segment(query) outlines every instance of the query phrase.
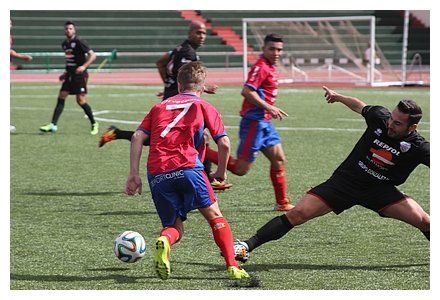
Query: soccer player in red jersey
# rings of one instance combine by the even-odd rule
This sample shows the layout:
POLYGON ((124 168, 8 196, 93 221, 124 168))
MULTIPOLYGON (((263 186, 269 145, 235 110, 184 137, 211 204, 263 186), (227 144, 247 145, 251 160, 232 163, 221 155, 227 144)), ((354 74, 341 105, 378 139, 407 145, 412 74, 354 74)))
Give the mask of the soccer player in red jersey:
MULTIPOLYGON (((187 39, 172 50, 167 52, 161 57, 156 62, 158 72, 164 84, 163 92, 159 92, 156 96, 160 96, 164 100, 178 94, 177 77, 178 71, 180 67, 192 61, 199 61, 200 59, 196 51, 200 47, 205 43, 207 32, 206 26, 203 22, 194 20, 190 23, 188 33, 187 39)), ((126 140, 130 141, 135 131, 123 130, 113 125, 103 133, 97 146, 101 147, 114 140, 126 140)), ((212 183, 214 190, 223 190, 231 187, 232 184, 222 182, 212 179, 212 183)), ((204 93, 215 94, 219 86, 205 84, 204 89, 204 93)), ((211 164, 206 158, 203 162, 205 166, 205 170, 209 176, 211 168, 211 164)), ((149 139, 144 141, 144 146, 149 146, 149 139)), ((205 140, 208 141, 207 135, 205 140)))
MULTIPOLYGON (((240 140, 237 152, 237 158, 229 158, 228 170, 237 175, 242 176, 248 173, 259 151, 260 151, 270 160, 270 177, 275 192, 276 204, 274 209, 278 211, 285 211, 289 210, 293 207, 287 195, 287 185, 285 175, 285 155, 281 144, 281 140, 279 135, 271 121, 272 118, 281 119, 289 114, 274 105, 277 94, 278 84, 278 76, 275 65, 278 62, 283 49, 283 42, 282 37, 276 34, 269 34, 264 38, 263 52, 260 58, 252 67, 248 75, 248 78, 241 92, 244 98, 240 114, 241 118, 239 134, 240 140)), ((215 163, 217 154, 213 149, 207 148, 207 159, 215 163)))
POLYGON ((204 85, 206 71, 201 62, 190 62, 180 68, 177 79, 180 93, 157 104, 149 111, 131 139, 130 164, 130 171, 126 184, 125 193, 132 196, 137 192, 141 193, 142 183, 139 174, 139 163, 143 146, 145 139, 150 138, 150 145, 147 163, 147 177, 155 206, 163 226, 160 236, 156 241, 156 249, 154 256, 156 273, 162 279, 168 279, 171 273, 170 262, 170 252, 171 246, 180 240, 183 234, 183 223, 186 219, 189 211, 198 209, 208 222, 212 229, 214 239, 225 259, 228 276, 232 279, 241 279, 250 277, 245 271, 240 268, 235 260, 232 233, 228 222, 221 212, 214 193, 202 163, 205 151, 204 131, 206 127, 219 148, 217 171, 211 175, 220 180, 226 179, 226 165, 230 150, 230 144, 220 114, 211 104, 200 98, 204 85))

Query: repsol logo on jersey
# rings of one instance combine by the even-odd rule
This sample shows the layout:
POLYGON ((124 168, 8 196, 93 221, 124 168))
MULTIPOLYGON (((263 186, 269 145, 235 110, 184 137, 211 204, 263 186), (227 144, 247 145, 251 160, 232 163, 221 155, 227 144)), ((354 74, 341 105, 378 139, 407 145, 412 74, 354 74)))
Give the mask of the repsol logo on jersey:
POLYGON ((377 139, 375 139, 373 143, 386 150, 397 156, 399 156, 400 152, 399 151, 395 149, 383 142, 377 139))

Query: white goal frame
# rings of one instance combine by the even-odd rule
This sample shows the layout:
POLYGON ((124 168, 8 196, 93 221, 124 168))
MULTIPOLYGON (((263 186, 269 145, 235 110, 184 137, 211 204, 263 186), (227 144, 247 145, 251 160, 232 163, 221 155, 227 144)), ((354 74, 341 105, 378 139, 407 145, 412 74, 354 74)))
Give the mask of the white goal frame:
MULTIPOLYGON (((246 81, 248 70, 248 55, 247 51, 248 47, 248 35, 247 33, 248 23, 253 22, 257 22, 261 23, 268 22, 305 22, 309 21, 313 22, 326 21, 365 21, 369 22, 370 30, 369 30, 370 52, 370 62, 375 62, 376 52, 375 32, 376 30, 375 23, 376 19, 375 16, 343 16, 339 17, 311 17, 289 18, 242 18, 243 54, 243 73, 244 81, 246 81)), ((402 84, 402 81, 394 82, 375 82, 375 63, 370 63, 369 66, 368 78, 364 81, 371 86, 384 86, 398 84, 402 84)))

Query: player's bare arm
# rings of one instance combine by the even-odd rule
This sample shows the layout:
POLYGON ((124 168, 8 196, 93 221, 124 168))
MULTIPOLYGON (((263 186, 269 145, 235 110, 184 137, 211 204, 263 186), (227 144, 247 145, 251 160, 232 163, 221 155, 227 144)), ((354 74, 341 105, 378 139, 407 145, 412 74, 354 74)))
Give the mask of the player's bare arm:
POLYGON ((84 72, 96 59, 96 53, 92 50, 91 49, 88 53, 87 58, 84 64, 78 67, 75 72, 77 73, 75 74, 80 74, 84 72))
POLYGON ((360 114, 362 110, 366 105, 364 102, 357 98, 340 94, 332 90, 325 86, 322 87, 325 91, 324 97, 325 97, 328 103, 331 103, 338 102, 342 103, 348 107, 352 110, 360 114))
POLYGON ((160 76, 163 82, 165 83, 166 77, 166 67, 169 61, 170 57, 169 53, 167 52, 156 61, 156 66, 160 76))
POLYGON ((10 51, 10 57, 19 59, 23 60, 27 62, 29 62, 33 59, 32 56, 27 55, 18 53, 14 50, 12 48, 10 51))
POLYGON ((142 152, 143 142, 148 138, 147 134, 143 132, 138 130, 133 135, 131 140, 130 157, 130 171, 126 182, 125 193, 128 195, 134 195, 138 192, 140 195, 142 192, 142 182, 139 175, 139 164, 142 152))
POLYGON ((228 137, 227 136, 223 136, 217 140, 218 154, 218 166, 216 172, 212 173, 211 176, 216 179, 220 181, 222 181, 226 180, 226 175, 227 165, 230 153, 230 141, 228 137))
POLYGON ((270 113, 273 118, 282 120, 284 116, 285 117, 289 115, 288 114, 279 108, 275 106, 271 105, 267 103, 259 97, 258 93, 255 91, 246 86, 244 86, 242 90, 241 95, 245 97, 247 101, 251 102, 253 104, 258 107, 262 108, 266 110, 270 113))

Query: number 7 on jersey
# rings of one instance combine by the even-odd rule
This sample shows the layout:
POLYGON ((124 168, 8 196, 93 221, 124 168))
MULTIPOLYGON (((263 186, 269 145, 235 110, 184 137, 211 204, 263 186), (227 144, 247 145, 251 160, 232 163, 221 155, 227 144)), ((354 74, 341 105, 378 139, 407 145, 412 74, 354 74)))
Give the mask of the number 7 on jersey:
POLYGON ((177 123, 180 119, 182 119, 184 115, 188 112, 190 107, 193 103, 191 101, 190 103, 178 104, 174 104, 168 105, 166 106, 166 110, 170 110, 181 109, 183 108, 182 112, 179 113, 174 120, 165 127, 165 129, 161 132, 160 137, 164 138, 169 132, 177 123))

